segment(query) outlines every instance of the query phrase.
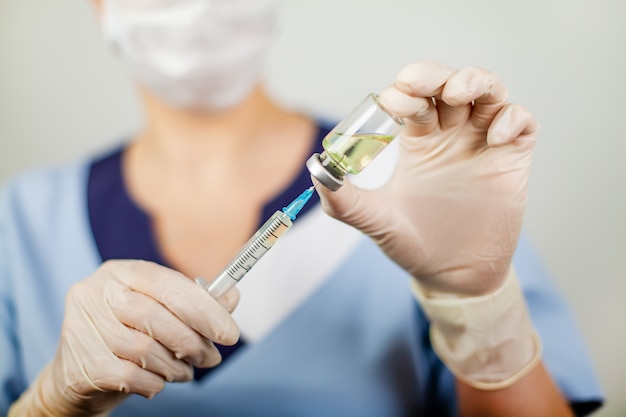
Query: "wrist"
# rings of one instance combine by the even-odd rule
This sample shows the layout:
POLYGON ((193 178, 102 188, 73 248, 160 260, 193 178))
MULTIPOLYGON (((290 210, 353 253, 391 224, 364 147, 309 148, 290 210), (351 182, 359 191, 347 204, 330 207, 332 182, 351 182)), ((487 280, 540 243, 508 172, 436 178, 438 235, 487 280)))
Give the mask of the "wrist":
POLYGON ((447 296, 443 297, 431 292, 425 292, 414 279, 412 283, 413 292, 431 323, 430 335, 433 348, 440 358, 457 378, 476 388, 486 390, 500 389, 512 384, 521 378, 541 360, 541 346, 539 338, 532 326, 523 296, 512 267, 503 285, 492 293, 476 297, 447 296))
POLYGON ((72 404, 64 396, 62 392, 58 392, 61 386, 54 381, 51 376, 52 371, 52 367, 49 363, 40 373, 28 388, 11 406, 7 417, 105 417, 109 415, 112 410, 97 412, 88 411, 87 408, 72 404))

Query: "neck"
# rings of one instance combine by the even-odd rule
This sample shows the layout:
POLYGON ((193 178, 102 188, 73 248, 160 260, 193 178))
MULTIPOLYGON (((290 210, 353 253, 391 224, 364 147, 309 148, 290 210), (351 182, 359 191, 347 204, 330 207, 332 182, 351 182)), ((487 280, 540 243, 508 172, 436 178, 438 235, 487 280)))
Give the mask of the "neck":
MULTIPOLYGON (((260 138, 271 142, 272 135, 267 135, 267 130, 275 124, 275 120, 285 116, 286 112, 272 102, 261 87, 257 87, 246 100, 235 107, 217 112, 202 112, 172 107, 161 101, 146 91, 142 91, 142 97, 146 111, 147 123, 144 129, 137 137, 138 146, 143 147, 156 157, 169 164, 180 163, 185 165, 194 164, 204 164, 236 155, 239 159, 243 154, 255 151, 260 138)), ((271 146, 271 143, 264 143, 263 146, 271 146)))
POLYGON ((259 86, 241 105, 218 113, 202 113, 170 107, 147 92, 142 92, 148 124, 131 145, 125 156, 124 166, 131 191, 139 200, 144 202, 151 198, 150 193, 158 191, 162 193, 167 189, 188 189, 194 192, 213 190, 217 187, 226 187, 259 194, 259 198, 276 192, 289 183, 302 167, 310 149, 315 130, 312 121, 298 114, 289 112, 275 105, 259 86))

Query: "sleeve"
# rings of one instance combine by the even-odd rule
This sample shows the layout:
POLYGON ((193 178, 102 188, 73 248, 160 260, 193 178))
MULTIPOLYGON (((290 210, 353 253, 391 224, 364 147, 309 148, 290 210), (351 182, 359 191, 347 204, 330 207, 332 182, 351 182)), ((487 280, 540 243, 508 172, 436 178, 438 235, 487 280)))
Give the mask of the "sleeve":
POLYGON ((513 262, 527 303, 533 324, 541 337, 543 348, 543 362, 563 393, 569 400, 577 416, 585 416, 600 408, 604 399, 588 353, 574 319, 573 314, 540 260, 526 235, 522 233, 513 262))
POLYGON ((12 280, 9 269, 9 244, 7 234, 7 229, 9 213, 8 188, 0 188, 0 195, 0 358, 0 411, 0 415, 6 415, 10 405, 20 394, 25 388, 19 367, 20 361, 18 348, 19 344, 15 327, 16 320, 12 287, 12 280))

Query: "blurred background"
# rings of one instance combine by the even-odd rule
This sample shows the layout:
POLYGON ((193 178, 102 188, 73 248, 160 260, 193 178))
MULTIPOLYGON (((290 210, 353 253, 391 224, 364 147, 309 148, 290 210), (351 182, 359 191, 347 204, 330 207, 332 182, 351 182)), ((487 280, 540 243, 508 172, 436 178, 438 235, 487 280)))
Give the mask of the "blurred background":
MULTIPOLYGON (((609 401, 598 417, 626 416, 626 198, 626 24, 626 3, 622 0, 526 0, 522 2, 447 0, 434 1, 406 0, 282 0, 281 32, 269 62, 268 80, 272 93, 286 104, 318 116, 340 118, 368 92, 377 91, 391 83, 400 67, 415 60, 438 60, 453 67, 480 66, 497 73, 509 88, 511 100, 526 105, 537 117, 542 127, 533 167, 528 208, 525 225, 574 310, 609 401)), ((101 150, 131 133, 142 121, 131 84, 102 39, 89 0, 1 0, 0 11, 0 182, 29 167, 66 161, 101 150)))

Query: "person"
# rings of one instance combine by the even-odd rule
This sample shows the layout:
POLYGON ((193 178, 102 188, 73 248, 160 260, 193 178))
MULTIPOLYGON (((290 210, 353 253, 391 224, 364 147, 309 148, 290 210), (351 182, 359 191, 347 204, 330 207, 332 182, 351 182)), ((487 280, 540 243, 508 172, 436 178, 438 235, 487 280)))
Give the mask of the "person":
POLYGON ((366 168, 371 178, 357 186, 349 181, 335 193, 319 185, 320 204, 309 204, 289 232, 238 286, 217 301, 192 280, 216 275, 267 217, 312 184, 304 164, 333 124, 276 105, 263 88, 262 64, 275 33, 276 6, 272 0, 158 1, 106 0, 95 2, 103 31, 136 79, 146 118, 145 125, 131 140, 105 154, 60 167, 35 170, 12 179, 3 188, 0 200, 0 353, 0 411, 11 416, 172 415, 297 415, 558 416, 587 415, 603 401, 585 349, 566 305, 521 230, 531 158, 539 125, 525 107, 508 102, 506 88, 493 73, 474 67, 457 70, 436 62, 409 63, 380 95, 382 107, 405 121, 393 162, 366 168))

